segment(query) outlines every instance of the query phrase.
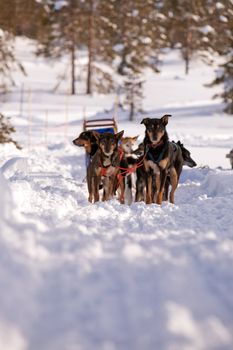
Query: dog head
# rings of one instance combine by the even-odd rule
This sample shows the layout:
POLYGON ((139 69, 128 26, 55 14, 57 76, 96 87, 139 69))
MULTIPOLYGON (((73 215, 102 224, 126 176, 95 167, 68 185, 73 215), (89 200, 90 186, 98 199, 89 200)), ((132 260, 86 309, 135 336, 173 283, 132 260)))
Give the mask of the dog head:
POLYGON ((181 148, 183 160, 184 165, 186 165, 192 168, 193 167, 195 167, 197 165, 195 161, 191 158, 191 154, 190 153, 179 140, 177 143, 177 145, 181 148))
POLYGON ((144 118, 141 122, 141 124, 144 124, 146 128, 146 135, 151 143, 154 145, 158 144, 166 133, 166 126, 168 123, 168 118, 172 116, 170 115, 164 115, 163 117, 159 119, 157 118, 144 118))
POLYGON ((123 137, 121 140, 121 144, 122 150, 125 152, 123 153, 129 154, 133 152, 133 147, 135 144, 138 137, 139 136, 134 136, 136 137, 123 137))
POLYGON ((96 142, 97 141, 93 133, 93 131, 84 131, 83 133, 82 131, 78 137, 79 138, 77 138, 73 140, 73 144, 80 147, 84 147, 87 152, 90 153, 91 151, 91 144, 96 142))
POLYGON ((139 147, 134 151, 133 150, 133 154, 134 154, 138 157, 145 155, 144 154, 144 145, 145 144, 141 143, 137 146, 139 147))
POLYGON ((97 141, 99 148, 104 155, 110 157, 118 147, 118 143, 121 139, 123 135, 124 131, 122 131, 116 134, 108 133, 110 132, 99 133, 94 131, 93 133, 97 141))
POLYGON ((226 153, 226 158, 230 158, 233 159, 233 148, 227 155, 226 153))

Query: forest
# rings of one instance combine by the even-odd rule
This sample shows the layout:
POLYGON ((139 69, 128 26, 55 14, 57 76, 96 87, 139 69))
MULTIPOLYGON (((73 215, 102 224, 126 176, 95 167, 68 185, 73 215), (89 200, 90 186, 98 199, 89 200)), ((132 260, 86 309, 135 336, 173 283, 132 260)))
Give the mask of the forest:
POLYGON ((21 70, 23 74, 27 74, 26 69, 15 55, 14 46, 15 38, 21 36, 35 40, 36 44, 35 55, 58 60, 66 54, 69 58, 69 68, 64 74, 69 76, 70 85, 69 93, 74 95, 79 93, 78 74, 85 80, 86 94, 120 92, 125 95, 125 103, 130 109, 131 118, 140 107, 143 96, 144 70, 149 67, 154 71, 159 73, 161 68, 161 52, 167 49, 179 49, 184 65, 185 74, 189 74, 190 62, 197 57, 201 57, 207 64, 211 65, 217 60, 219 67, 215 73, 215 80, 205 82, 210 87, 216 84, 221 84, 221 93, 217 97, 221 97, 225 104, 225 112, 233 115, 233 0, 126 0, 0 0, 0 94, 7 92, 14 83, 14 73, 16 69, 21 70), (84 51, 87 56, 87 64, 80 67, 77 60, 84 51))

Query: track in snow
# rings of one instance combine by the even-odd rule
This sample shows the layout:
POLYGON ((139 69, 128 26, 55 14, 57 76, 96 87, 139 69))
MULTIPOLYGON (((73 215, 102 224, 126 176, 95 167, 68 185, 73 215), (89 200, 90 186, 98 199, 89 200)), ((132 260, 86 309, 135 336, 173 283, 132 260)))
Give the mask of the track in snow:
POLYGON ((82 183, 85 173, 83 152, 71 146, 53 146, 48 152, 42 148, 23 160, 12 160, 3 168, 15 200, 24 216, 19 215, 16 208, 16 224, 5 219, 3 228, 9 231, 8 240, 2 232, 1 240, 6 246, 1 255, 3 283, 11 276, 15 288, 3 287, 0 309, 12 326, 17 325, 19 349, 48 350, 61 350, 86 349, 91 350, 140 349, 232 349, 233 329, 233 274, 231 269, 233 257, 232 228, 233 222, 232 214, 233 206, 232 172, 207 169, 184 169, 179 187, 176 193, 176 204, 163 203, 161 207, 154 204, 135 203, 130 206, 119 204, 116 200, 90 205, 87 200, 86 184, 82 183), (20 239, 14 232, 20 227, 20 239), (9 239, 14 243, 9 246, 9 239))

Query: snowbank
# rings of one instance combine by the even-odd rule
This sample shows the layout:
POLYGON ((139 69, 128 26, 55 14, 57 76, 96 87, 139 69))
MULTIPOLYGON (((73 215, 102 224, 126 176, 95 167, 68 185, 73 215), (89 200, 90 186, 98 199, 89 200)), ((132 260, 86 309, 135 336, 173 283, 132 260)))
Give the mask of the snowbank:
POLYGON ((227 198, 228 196, 233 195, 233 172, 231 171, 222 171, 218 170, 214 172, 211 171, 206 177, 201 187, 209 197, 223 197, 227 198))

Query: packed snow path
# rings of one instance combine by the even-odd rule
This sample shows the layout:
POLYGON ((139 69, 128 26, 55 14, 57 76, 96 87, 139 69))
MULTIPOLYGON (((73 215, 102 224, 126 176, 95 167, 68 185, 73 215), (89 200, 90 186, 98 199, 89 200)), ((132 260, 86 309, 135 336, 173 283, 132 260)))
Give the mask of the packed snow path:
MULTIPOLYGON (((174 205, 165 203, 161 206, 138 203, 131 206, 121 205, 116 201, 91 205, 87 201, 86 183, 81 182, 85 176, 85 164, 82 150, 68 145, 54 143, 68 137, 72 140, 81 130, 84 106, 88 117, 111 117, 113 113, 102 112, 111 109, 116 96, 110 95, 83 96, 81 92, 84 87, 79 81, 79 95, 67 97, 68 81, 63 81, 57 93, 52 92, 69 57, 65 57, 51 65, 47 60, 34 56, 35 44, 25 39, 16 39, 17 52, 16 56, 26 69, 29 75, 14 74, 16 85, 2 106, 1 112, 10 117, 17 130, 16 139, 25 148, 20 152, 1 146, 0 157, 0 199, 0 350, 233 350, 233 171, 206 168, 184 169, 174 205), (49 149, 35 146, 47 142, 51 142, 49 149), (26 152, 28 144, 37 151, 26 152), (22 84, 25 92, 21 102, 22 84), (65 130, 64 122, 69 124, 65 130)), ((209 89, 203 85, 214 79, 214 68, 193 60, 189 76, 185 75, 179 51, 173 50, 165 54, 162 70, 159 75, 147 70, 143 107, 150 117, 159 117, 167 113, 174 115, 168 125, 169 139, 182 140, 200 166, 207 164, 212 168, 222 166, 225 170, 231 166, 225 156, 233 146, 232 119, 222 114, 223 107, 218 100, 212 101, 212 95, 219 93, 218 88, 209 89)), ((128 136, 140 135, 142 141, 144 130, 140 124, 141 115, 134 124, 127 122, 128 111, 118 111, 119 132, 122 128, 128 136)))
POLYGON ((232 349, 233 343, 233 233, 233 173, 229 170, 212 170, 208 168, 184 169, 179 187, 176 193, 176 204, 163 203, 161 207, 154 204, 134 203, 130 206, 119 204, 117 200, 89 205, 87 198, 86 184, 82 182, 85 176, 84 151, 68 145, 56 144, 48 149, 39 148, 28 156, 12 158, 5 163, 1 170, 7 181, 0 174, 0 185, 1 197, 5 205, 0 215, 0 262, 1 286, 0 349, 15 350, 114 350, 191 349, 195 350, 208 349, 232 349), (16 206, 13 212, 11 195, 16 206))

